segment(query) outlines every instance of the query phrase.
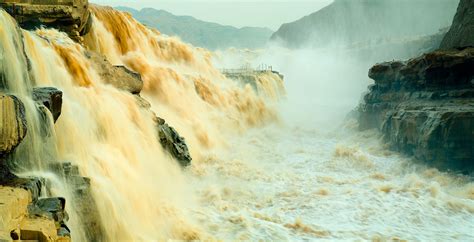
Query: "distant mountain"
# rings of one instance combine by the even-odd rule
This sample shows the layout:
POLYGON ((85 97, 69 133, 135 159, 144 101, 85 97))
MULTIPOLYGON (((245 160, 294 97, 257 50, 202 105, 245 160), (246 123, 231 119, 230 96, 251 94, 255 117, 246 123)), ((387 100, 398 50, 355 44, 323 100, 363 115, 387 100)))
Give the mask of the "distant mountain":
POLYGON ((451 23, 457 7, 459 0, 336 0, 326 7, 314 13, 304 17, 294 22, 284 24, 270 37, 274 41, 279 41, 289 47, 302 47, 306 46, 319 47, 333 44, 338 45, 352 45, 362 43, 379 43, 388 40, 410 38, 437 33, 441 28, 448 27, 451 23))
POLYGON ((259 48, 264 46, 272 35, 273 31, 267 28, 249 27, 238 28, 231 26, 226 26, 215 23, 202 21, 190 16, 177 16, 163 10, 158 10, 151 8, 145 8, 139 11, 131 8, 123 7, 115 7, 119 10, 131 13, 134 18, 146 25, 157 29, 162 33, 172 36, 178 36, 183 40, 197 46, 207 48, 212 50, 219 49, 225 49, 230 47, 243 48, 259 48))

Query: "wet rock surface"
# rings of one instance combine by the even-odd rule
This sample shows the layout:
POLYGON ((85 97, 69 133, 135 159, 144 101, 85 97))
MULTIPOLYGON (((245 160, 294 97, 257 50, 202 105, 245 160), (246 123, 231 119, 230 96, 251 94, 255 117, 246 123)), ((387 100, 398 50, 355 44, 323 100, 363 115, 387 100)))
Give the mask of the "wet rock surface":
MULTIPOLYGON (((69 162, 65 162, 63 163, 57 163, 49 167, 51 171, 63 179, 73 193, 73 200, 75 207, 76 214, 78 215, 87 238, 91 241, 103 241, 104 229, 103 229, 96 202, 93 196, 91 185, 91 181, 89 178, 81 176, 78 167, 69 162)), ((58 229, 58 234, 68 234, 69 229, 62 223, 62 227, 58 229)))
POLYGON ((457 12, 455 16, 451 27, 449 31, 444 38, 441 44, 440 48, 446 49, 453 48, 467 47, 469 46, 474 47, 474 1, 470 0, 461 0, 458 7, 457 12))
POLYGON ((2 219, 0 222, 0 241, 21 240, 26 241, 30 240, 39 241, 70 241, 70 232, 66 224, 68 216, 65 210, 65 198, 39 198, 45 185, 45 180, 40 178, 20 178, 10 172, 6 166, 0 166, 0 214, 2 214, 2 219), (9 230, 9 233, 4 232, 9 230))
POLYGON ((98 73, 102 78, 105 82, 121 90, 129 92, 133 94, 139 94, 143 87, 143 82, 141 78, 140 74, 136 73, 124 66, 115 66, 111 64, 102 56, 98 54, 92 52, 88 52, 87 54, 89 58, 95 66, 98 73))
POLYGON ((180 136, 178 132, 172 127, 167 124, 163 119, 159 119, 158 126, 158 134, 160 142, 164 149, 168 151, 173 157, 177 159, 181 166, 185 167, 191 164, 192 159, 189 152, 187 145, 184 138, 180 136))
POLYGON ((17 98, 15 96, 2 94, 0 92, 0 158, 5 156, 16 148, 24 138, 26 136, 27 130, 25 111, 25 108, 22 102, 17 98))
POLYGON ((189 150, 184 137, 180 136, 178 132, 174 128, 167 124, 165 120, 157 116, 151 109, 151 104, 145 99, 138 95, 136 95, 136 100, 140 107, 150 112, 156 124, 159 141, 163 148, 165 150, 177 160, 181 166, 185 167, 191 164, 192 158, 189 152, 189 150))
POLYGON ((360 107, 359 125, 361 129, 377 128, 383 132, 386 140, 396 149, 441 168, 458 170, 466 172, 474 171, 474 116, 474 48, 468 48, 461 50, 437 51, 423 55, 405 62, 395 61, 378 64, 370 69, 369 75, 376 83, 369 87, 369 92, 364 98, 364 102, 360 107))
POLYGON ((61 114, 62 102, 62 100, 63 92, 53 87, 39 87, 33 89, 32 96, 33 98, 38 104, 43 105, 50 111, 52 115, 55 123, 61 114))

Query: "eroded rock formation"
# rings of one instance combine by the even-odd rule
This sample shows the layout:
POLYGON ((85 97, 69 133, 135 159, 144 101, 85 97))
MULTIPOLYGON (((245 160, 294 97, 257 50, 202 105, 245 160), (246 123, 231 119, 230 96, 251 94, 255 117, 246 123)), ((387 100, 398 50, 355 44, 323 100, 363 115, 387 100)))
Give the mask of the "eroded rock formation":
POLYGON ((79 216, 78 221, 80 221, 84 230, 86 237, 92 241, 103 241, 104 229, 103 229, 96 202, 93 196, 91 186, 91 181, 89 178, 81 176, 78 166, 74 165, 68 161, 63 163, 58 163, 54 164, 49 167, 50 171, 54 173, 64 181, 72 192, 73 197, 73 201, 75 205, 76 213, 79 216))
POLYGON ((89 5, 88 0, 4 0, 0 2, 0 7, 4 8, 8 13, 14 17, 23 28, 29 29, 33 29, 43 25, 59 29, 69 34, 70 37, 76 40, 81 40, 81 37, 89 32, 92 24, 92 18, 88 8, 89 5))
POLYGON ((0 158, 11 152, 12 150, 18 146, 25 136, 27 131, 25 112, 25 108, 22 102, 15 96, 2 94, 0 92, 0 158))
POLYGON ((167 124, 164 119, 157 118, 158 122, 157 123, 158 136, 160 140, 160 142, 164 149, 168 151, 173 157, 177 159, 181 166, 185 167, 191 164, 192 159, 189 152, 187 145, 184 138, 172 127, 167 124))
POLYGON ((150 112, 152 117, 154 117, 154 121, 156 125, 157 133, 158 138, 160 143, 163 148, 167 152, 178 161, 181 166, 185 167, 191 164, 192 158, 185 140, 175 129, 167 124, 165 120, 157 116, 151 109, 151 104, 145 99, 137 95, 136 98, 137 102, 141 107, 150 112))
MULTIPOLYGON (((15 175, 10 169, 8 162, 10 155, 23 140, 27 134, 27 126, 25 108, 23 103, 13 95, 0 94, 0 195, 0 241, 22 240, 23 241, 31 240, 38 241, 70 241, 70 231, 66 224, 68 216, 65 210, 66 202, 64 198, 57 197, 51 198, 39 198, 45 188, 45 179, 39 178, 22 178, 15 175)), ((54 119, 58 118, 61 112, 62 96, 62 92, 54 88, 35 88, 32 94, 33 99, 42 107, 51 111, 54 119)))
POLYGON ((448 50, 432 52, 410 60, 406 62, 396 61, 379 64, 371 68, 369 75, 376 83, 369 87, 370 91, 364 98, 364 102, 361 106, 360 125, 361 129, 378 128, 384 133, 386 139, 397 149, 442 168, 448 168, 470 172, 474 170, 474 164, 472 158, 474 154, 474 84, 474 48, 469 48, 462 50, 448 50))
POLYGON ((70 232, 65 223, 69 219, 65 210, 65 198, 40 198, 41 191, 44 189, 44 180, 36 178, 20 178, 10 172, 6 166, 0 164, 0 213, 2 216, 0 220, 0 241, 10 241, 14 240, 31 241, 60 241, 65 242, 70 241, 70 232))
POLYGON ((98 54, 92 52, 88 52, 87 55, 94 65, 99 74, 102 78, 101 79, 105 81, 109 84, 121 90, 129 92, 133 94, 139 94, 143 87, 143 82, 141 78, 140 74, 132 71, 124 66, 115 66, 106 60, 106 58, 98 54))

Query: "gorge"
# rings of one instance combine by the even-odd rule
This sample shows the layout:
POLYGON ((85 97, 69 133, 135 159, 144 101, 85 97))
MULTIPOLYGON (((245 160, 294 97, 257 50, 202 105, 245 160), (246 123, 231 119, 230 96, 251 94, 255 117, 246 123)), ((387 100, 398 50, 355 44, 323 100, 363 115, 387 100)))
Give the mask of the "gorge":
MULTIPOLYGON (((422 36, 410 33, 395 44, 389 39, 384 43, 295 49, 272 45, 260 50, 226 50, 214 52, 193 46, 141 24, 128 13, 82 0, 66 1, 0 0, 0 180, 0 241, 57 241, 276 240, 289 241, 328 240, 417 241, 442 240, 471 241, 474 227, 473 134, 473 53, 472 24, 474 7, 469 0, 460 0, 456 15, 438 10, 444 7, 458 5, 457 1, 434 4, 427 19, 455 19, 449 30, 438 31, 439 23, 434 23, 422 36), (255 66, 267 62, 273 67, 229 69, 247 65, 255 66)), ((347 0, 336 0, 333 5, 347 4, 347 0)))

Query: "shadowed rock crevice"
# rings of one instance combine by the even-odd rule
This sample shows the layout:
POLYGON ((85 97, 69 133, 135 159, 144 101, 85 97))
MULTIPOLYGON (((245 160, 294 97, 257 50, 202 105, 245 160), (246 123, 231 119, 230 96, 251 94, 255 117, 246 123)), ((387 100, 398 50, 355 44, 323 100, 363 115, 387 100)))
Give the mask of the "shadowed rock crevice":
POLYGON ((33 92, 32 94, 33 100, 34 100, 40 105, 44 105, 51 113, 55 123, 59 117, 61 113, 62 104, 62 100, 63 92, 53 87, 36 87, 38 88, 33 88, 33 92))

